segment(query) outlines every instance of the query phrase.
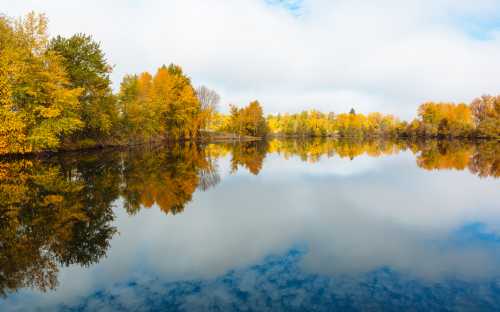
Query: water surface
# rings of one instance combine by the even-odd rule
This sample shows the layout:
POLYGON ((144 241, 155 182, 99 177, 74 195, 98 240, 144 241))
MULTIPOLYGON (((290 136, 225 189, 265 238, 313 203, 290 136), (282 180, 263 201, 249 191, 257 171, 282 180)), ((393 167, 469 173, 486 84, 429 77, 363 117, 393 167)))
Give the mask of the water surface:
POLYGON ((399 141, 273 140, 268 142, 199 145, 191 144, 57 155, 49 158, 3 159, 0 165, 0 310, 13 311, 319 311, 402 311, 499 311, 500 303, 500 147, 497 142, 465 142, 443 141, 411 142, 399 141))

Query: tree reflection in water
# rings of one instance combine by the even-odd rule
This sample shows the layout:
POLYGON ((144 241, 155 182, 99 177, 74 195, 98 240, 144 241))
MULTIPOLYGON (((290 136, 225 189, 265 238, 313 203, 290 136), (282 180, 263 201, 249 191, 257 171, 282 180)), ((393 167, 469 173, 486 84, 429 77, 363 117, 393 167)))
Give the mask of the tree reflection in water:
POLYGON ((57 160, 46 161, 33 159, 23 159, 0 162, 0 293, 4 295, 8 292, 24 287, 34 287, 43 291, 57 287, 57 274, 59 265, 67 266, 73 264, 88 266, 99 261, 106 254, 111 237, 117 232, 111 221, 115 218, 110 204, 118 195, 119 176, 114 174, 115 168, 108 166, 108 159, 90 158, 83 157, 77 162, 72 162, 57 160))
POLYGON ((348 141, 325 139, 301 140, 275 140, 265 141, 200 145, 189 143, 157 147, 151 146, 113 151, 88 152, 81 154, 61 154, 46 158, 0 159, 0 294, 4 296, 21 288, 29 287, 44 291, 56 288, 58 284, 57 274, 61 266, 79 265, 85 267, 97 263, 104 257, 117 230, 113 224, 114 219, 113 202, 122 197, 127 214, 134 215, 142 209, 156 206, 167 214, 175 214, 183 211, 197 189, 205 191, 215 186, 221 181, 216 161, 222 157, 230 157, 231 174, 242 168, 257 176, 263 169, 263 162, 267 153, 278 154, 285 159, 295 156, 312 164, 323 158, 336 157, 354 159, 361 155, 376 157, 394 154, 407 150, 414 153, 419 167, 426 170, 467 170, 481 178, 488 177, 498 178, 500 174, 500 146, 497 141, 466 142, 460 141, 430 141, 376 140, 348 141))

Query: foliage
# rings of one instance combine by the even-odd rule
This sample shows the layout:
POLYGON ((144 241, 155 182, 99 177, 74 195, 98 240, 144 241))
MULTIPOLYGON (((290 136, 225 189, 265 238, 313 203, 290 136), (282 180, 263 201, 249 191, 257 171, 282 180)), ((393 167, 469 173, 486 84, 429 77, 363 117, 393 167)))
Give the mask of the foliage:
POLYGON ((68 38, 58 36, 50 40, 47 33, 48 21, 44 15, 32 13, 21 19, 13 20, 0 15, 0 154, 32 153, 53 150, 94 147, 98 145, 128 144, 162 140, 197 140, 200 133, 225 132, 222 136, 237 138, 243 136, 263 137, 267 135, 300 137, 389 138, 405 137, 418 138, 500 138, 500 96, 483 96, 468 104, 425 102, 417 109, 418 117, 410 122, 402 121, 392 115, 387 115, 376 112, 367 114, 358 113, 353 108, 347 113, 325 113, 315 110, 305 111, 296 114, 270 115, 264 119, 262 105, 256 100, 241 108, 231 105, 229 115, 217 112, 220 98, 216 92, 204 86, 194 89, 190 79, 178 65, 161 66, 154 75, 146 72, 123 77, 118 95, 112 93, 110 75, 112 68, 106 59, 100 45, 90 35, 76 34, 68 38))
POLYGON ((297 136, 302 137, 306 136, 319 137, 331 136, 350 137, 379 136, 396 136, 400 130, 402 124, 398 119, 391 115, 383 115, 379 113, 373 113, 366 115, 356 114, 352 108, 350 113, 335 114, 331 112, 327 114, 315 110, 305 111, 299 114, 271 115, 267 118, 270 130, 273 134, 292 136, 297 136))
POLYGON ((99 43, 95 42, 92 37, 84 34, 76 34, 69 38, 65 38, 58 36, 51 40, 48 47, 48 51, 52 51, 61 56, 63 65, 68 75, 70 86, 74 88, 81 88, 82 92, 79 97, 80 107, 79 114, 81 120, 85 123, 85 127, 77 134, 79 138, 85 137, 100 138, 110 135, 117 121, 118 113, 111 87, 111 82, 109 76, 111 71, 111 67, 107 62, 99 43))
POLYGON ((471 104, 471 108, 476 128, 476 132, 477 136, 482 137, 487 137, 499 139, 500 137, 500 96, 495 96, 485 95, 481 97, 474 100, 471 104))
POLYGON ((51 149, 57 149, 63 139, 83 127, 83 123, 78 116, 79 104, 78 98, 82 90, 71 86, 62 63, 61 57, 52 51, 47 50, 47 20, 45 16, 29 13, 24 19, 20 19, 14 22, 4 17, 0 17, 0 27, 2 31, 0 37, 0 153, 21 153, 51 149))
POLYGON ((163 137, 175 140, 196 138, 203 123, 203 119, 199 100, 189 78, 183 74, 182 68, 172 64, 167 67, 163 66, 159 68, 154 77, 147 73, 125 77, 122 82, 119 95, 119 101, 121 113, 122 128, 127 135, 139 140, 143 139, 150 140, 156 137, 163 137))
POLYGON ((244 136, 248 136, 261 137, 266 135, 267 131, 267 126, 266 121, 263 115, 263 109, 258 101, 253 101, 243 108, 239 108, 233 105, 230 106, 230 116, 225 130, 240 135, 244 136))
POLYGON ((467 137, 471 135, 473 130, 473 124, 471 110, 469 106, 465 104, 441 103, 428 102, 421 105, 418 110, 419 118, 418 123, 418 127, 414 129, 415 133, 410 130, 410 134, 428 137, 467 137))
POLYGON ((214 116, 217 112, 218 107, 220 100, 220 96, 215 91, 208 88, 204 86, 202 86, 196 89, 196 94, 200 103, 202 124, 202 129, 210 129, 214 119, 214 116))
POLYGON ((476 137, 491 138, 500 138, 500 97, 484 96, 473 101, 470 105, 464 104, 426 102, 418 107, 418 118, 409 123, 402 121, 391 115, 384 115, 377 112, 366 115, 356 113, 353 109, 348 113, 335 114, 331 113, 327 114, 312 110, 303 112, 299 114, 269 115, 267 120, 271 133, 278 135, 305 137, 322 137, 331 136, 357 138, 368 137, 407 137, 446 138, 472 138, 476 137))

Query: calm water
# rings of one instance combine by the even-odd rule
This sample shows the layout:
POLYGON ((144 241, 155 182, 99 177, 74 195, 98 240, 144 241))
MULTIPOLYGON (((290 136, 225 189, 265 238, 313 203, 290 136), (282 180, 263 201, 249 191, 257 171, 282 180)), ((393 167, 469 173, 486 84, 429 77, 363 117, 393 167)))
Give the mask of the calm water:
POLYGON ((79 156, 67 154, 45 159, 13 159, 0 162, 0 311, 6 311, 310 311, 496 311, 500 310, 500 146, 497 142, 469 143, 447 142, 346 142, 327 140, 293 141, 273 141, 265 143, 190 145, 88 153, 79 156))

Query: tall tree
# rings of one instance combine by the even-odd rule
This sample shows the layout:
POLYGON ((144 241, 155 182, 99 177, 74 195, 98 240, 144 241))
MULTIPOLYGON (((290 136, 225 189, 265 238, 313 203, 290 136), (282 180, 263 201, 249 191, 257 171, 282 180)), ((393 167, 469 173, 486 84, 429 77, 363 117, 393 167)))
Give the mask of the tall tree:
POLYGON ((249 105, 243 108, 238 108, 232 104, 230 107, 230 118, 227 130, 231 131, 240 135, 259 136, 265 136, 267 133, 267 123, 264 117, 262 107, 258 101, 252 101, 249 105))
POLYGON ((196 137, 201 126, 201 110, 199 101, 188 77, 184 75, 180 66, 173 65, 160 67, 154 76, 146 72, 138 76, 126 76, 122 82, 119 97, 119 104, 121 112, 122 127, 137 139, 149 139, 166 137, 170 139, 188 139, 196 137))
POLYGON ((476 135, 483 137, 487 137, 500 138, 500 96, 495 96, 486 95, 475 99, 470 105, 473 116, 476 129, 476 135))
POLYGON ((201 125, 199 117, 200 109, 200 104, 190 80, 183 72, 181 67, 171 64, 167 67, 163 65, 157 72, 154 78, 155 100, 160 101, 160 105, 163 112, 167 137, 174 139, 191 138, 196 137, 198 131, 201 125))
POLYGON ((83 124, 78 115, 79 105, 78 97, 82 90, 70 85, 60 56, 47 48, 48 37, 47 32, 47 18, 42 14, 36 14, 32 12, 25 17, 14 22, 5 18, 0 18, 1 32, 0 41, 0 153, 20 153, 50 149, 57 149, 64 138, 82 128, 83 124))
POLYGON ((115 101, 112 93, 110 75, 112 68, 108 63, 102 50, 100 44, 94 41, 91 36, 83 34, 77 34, 67 38, 58 36, 50 41, 48 50, 56 53, 62 57, 64 66, 67 72, 71 87, 76 88, 81 88, 83 91, 79 97, 80 105, 79 115, 81 119, 85 122, 85 127, 78 134, 78 138, 86 138, 91 137, 97 139, 110 135, 113 128, 116 124, 118 113, 115 101))
POLYGON ((220 96, 215 91, 203 86, 196 88, 196 94, 200 103, 200 107, 202 116, 202 127, 205 129, 210 128, 214 115, 217 111, 220 100, 220 96))

